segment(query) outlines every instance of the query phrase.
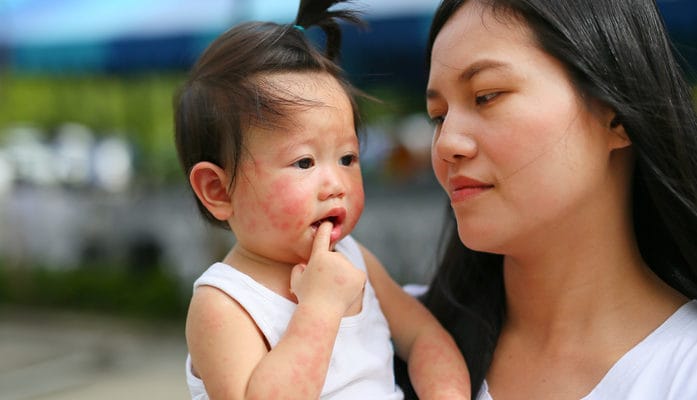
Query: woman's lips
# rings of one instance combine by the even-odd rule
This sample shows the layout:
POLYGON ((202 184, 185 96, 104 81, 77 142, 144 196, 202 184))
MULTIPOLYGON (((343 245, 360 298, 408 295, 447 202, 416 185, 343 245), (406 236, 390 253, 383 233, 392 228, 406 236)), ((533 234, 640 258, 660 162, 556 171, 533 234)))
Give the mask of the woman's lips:
POLYGON ((449 179, 449 190, 451 202, 458 202, 467 200, 484 192, 494 187, 493 185, 471 178, 463 176, 460 176, 449 179))

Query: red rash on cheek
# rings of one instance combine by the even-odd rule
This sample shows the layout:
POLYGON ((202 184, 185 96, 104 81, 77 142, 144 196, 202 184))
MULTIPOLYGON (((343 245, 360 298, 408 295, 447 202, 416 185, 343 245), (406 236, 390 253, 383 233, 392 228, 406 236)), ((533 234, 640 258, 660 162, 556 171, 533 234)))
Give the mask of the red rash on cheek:
POLYGON ((255 233, 258 231, 259 225, 256 218, 252 217, 243 217, 242 216, 241 221, 244 227, 247 231, 251 233, 255 233))
POLYGON ((249 193, 243 190, 238 188, 236 192, 235 214, 235 217, 243 227, 251 233, 257 232, 258 226, 258 222, 253 213, 244 212, 240 210, 249 210, 253 205, 253 201, 249 195, 249 193))
POLYGON ((365 199, 364 190, 361 177, 359 177, 351 186, 352 199, 354 210, 359 216, 362 212, 364 207, 365 199))
POLYGON ((265 211, 270 221, 275 227, 282 229, 289 229, 291 226, 291 219, 297 221, 294 228, 301 228, 304 224, 302 218, 289 218, 289 216, 300 216, 305 215, 306 195, 295 195, 297 190, 296 185, 290 183, 287 179, 282 178, 274 181, 271 185, 271 189, 267 199, 268 203, 276 204, 276 207, 265 211))
POLYGON ((281 211, 283 215, 299 215, 304 212, 303 211, 303 202, 301 201, 287 201, 289 202, 283 204, 281 208, 281 211))
POLYGON ((266 198, 260 201, 258 206, 265 220, 272 226, 277 229, 287 229, 289 226, 287 222, 283 221, 282 214, 278 214, 274 212, 276 205, 274 204, 275 196, 272 194, 266 196, 266 198))

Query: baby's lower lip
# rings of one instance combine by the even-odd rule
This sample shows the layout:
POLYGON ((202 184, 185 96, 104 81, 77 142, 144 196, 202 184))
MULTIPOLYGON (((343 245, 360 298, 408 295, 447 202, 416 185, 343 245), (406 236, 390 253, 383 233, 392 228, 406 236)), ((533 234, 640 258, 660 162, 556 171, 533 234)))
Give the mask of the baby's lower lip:
POLYGON ((340 224, 337 224, 333 225, 330 237, 330 242, 333 243, 337 242, 340 237, 341 237, 342 229, 340 224))

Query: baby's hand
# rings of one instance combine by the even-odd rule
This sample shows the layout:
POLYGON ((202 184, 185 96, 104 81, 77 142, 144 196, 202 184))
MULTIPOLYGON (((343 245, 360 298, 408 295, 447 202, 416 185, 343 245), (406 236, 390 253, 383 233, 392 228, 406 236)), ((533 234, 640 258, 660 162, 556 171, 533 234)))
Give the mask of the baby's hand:
POLYGON ((291 276, 291 291, 298 298, 298 303, 305 302, 316 307, 327 307, 332 312, 336 312, 343 316, 355 302, 360 301, 366 278, 365 272, 358 269, 342 254, 330 250, 330 239, 332 227, 331 222, 323 222, 317 229, 313 244, 312 251, 307 265, 299 264, 293 268, 291 276))

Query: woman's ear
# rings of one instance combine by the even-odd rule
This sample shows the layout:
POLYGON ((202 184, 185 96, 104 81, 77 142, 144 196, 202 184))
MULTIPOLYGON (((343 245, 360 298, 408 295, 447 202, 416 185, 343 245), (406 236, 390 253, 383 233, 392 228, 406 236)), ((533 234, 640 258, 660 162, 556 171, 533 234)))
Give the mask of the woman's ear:
POLYGON ((608 124, 609 132, 608 145, 610 150, 620 149, 631 146, 631 141, 628 137, 621 120, 619 116, 613 111, 610 115, 608 124))
POLYGON ((228 189, 229 177, 225 170, 213 163, 209 162, 199 162, 192 167, 189 176, 190 183, 192 188, 199 200, 208 211, 218 220, 225 221, 229 219, 233 214, 233 210, 231 198, 228 189))

